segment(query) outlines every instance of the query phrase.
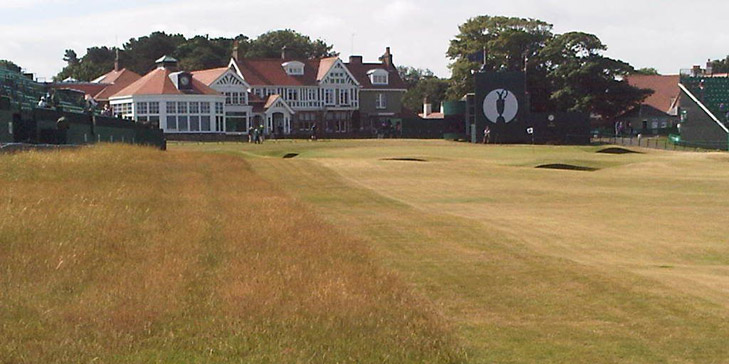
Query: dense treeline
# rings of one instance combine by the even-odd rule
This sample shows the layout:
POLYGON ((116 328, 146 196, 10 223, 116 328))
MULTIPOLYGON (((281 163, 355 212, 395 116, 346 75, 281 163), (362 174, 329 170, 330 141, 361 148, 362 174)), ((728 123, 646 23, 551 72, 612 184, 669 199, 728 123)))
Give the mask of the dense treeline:
POLYGON ((470 19, 459 27, 460 32, 451 42, 446 54, 453 61, 450 65, 452 72, 448 98, 458 98, 474 89, 472 73, 482 70, 493 71, 505 70, 526 72, 531 105, 535 111, 580 111, 608 118, 613 117, 638 104, 649 95, 651 91, 638 89, 627 84, 621 78, 635 72, 634 68, 625 62, 601 55, 607 48, 596 35, 580 32, 552 33, 553 25, 537 19, 495 16, 480 16, 470 19))
MULTIPOLYGON (((140 74, 146 74, 154 65, 154 61, 163 55, 171 55, 179 60, 181 69, 194 70, 224 66, 230 60, 234 41, 238 41, 239 54, 249 57, 279 57, 282 47, 287 46, 287 53, 297 57, 315 57, 335 55, 332 46, 319 39, 315 40, 289 29, 266 32, 253 40, 242 34, 234 38, 210 38, 206 36, 198 36, 187 38, 180 34, 168 34, 164 32, 155 32, 149 35, 131 39, 118 50, 120 63, 124 67, 140 74)), ((95 46, 87 49, 85 55, 80 58, 72 48, 65 51, 64 60, 68 65, 54 77, 57 81, 70 78, 82 81, 89 81, 107 72, 113 68, 117 50, 107 46, 95 46)))
MULTIPOLYGON (((460 32, 450 43, 446 55, 452 61, 450 66, 452 74, 450 79, 439 79, 430 70, 401 66, 399 70, 409 89, 402 102, 410 110, 419 110, 425 98, 435 105, 447 99, 454 100, 473 90, 473 73, 484 70, 489 71, 509 70, 526 72, 531 106, 536 111, 580 111, 608 118, 616 116, 641 102, 651 91, 633 88, 621 79, 630 74, 657 74, 653 68, 636 70, 628 63, 607 57, 602 54, 607 48, 596 35, 581 32, 553 33, 553 25, 537 19, 495 16, 479 16, 470 19, 459 27, 460 32)), ((206 36, 187 38, 183 35, 155 32, 147 36, 131 39, 118 50, 120 62, 125 67, 141 74, 148 72, 153 66, 156 59, 165 54, 178 58, 182 69, 193 70, 224 66, 230 59, 234 41, 238 41, 239 54, 248 57, 278 57, 284 45, 292 56, 305 58, 336 55, 332 46, 319 39, 313 40, 308 36, 289 29, 272 31, 251 39, 242 34, 234 38, 210 38, 206 36)), ((104 46, 88 48, 85 55, 80 59, 74 50, 66 50, 64 58, 68 65, 54 78, 60 80, 68 78, 84 81, 90 80, 112 69, 117 50, 104 46)), ((716 61, 715 69, 722 69, 725 61, 716 61)))

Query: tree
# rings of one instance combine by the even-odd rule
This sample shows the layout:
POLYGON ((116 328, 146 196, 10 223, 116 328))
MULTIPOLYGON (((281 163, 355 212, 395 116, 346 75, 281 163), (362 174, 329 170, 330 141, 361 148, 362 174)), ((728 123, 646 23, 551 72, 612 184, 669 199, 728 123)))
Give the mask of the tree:
POLYGON ((407 84, 408 89, 416 86, 422 80, 426 79, 437 78, 431 70, 404 66, 398 66, 397 68, 399 75, 403 81, 407 84))
POLYGON ((416 111, 421 109, 425 98, 430 104, 439 105, 445 98, 449 84, 448 80, 440 79, 430 70, 404 66, 398 66, 397 69, 400 76, 407 85, 408 90, 403 97, 403 103, 404 107, 410 110, 416 111))
POLYGON ((80 60, 76 57, 76 53, 72 50, 66 50, 64 57, 67 65, 61 72, 54 77, 54 80, 59 81, 69 78, 69 77, 80 81, 89 81, 113 69, 116 52, 114 48, 102 47, 94 47, 88 48, 86 53, 80 60))
POLYGON ((66 49, 65 52, 63 59, 68 65, 73 66, 71 65, 76 65, 80 62, 75 51, 71 49, 66 49))
POLYGON ((551 100, 556 110, 577 111, 600 115, 604 118, 611 118, 637 105, 649 95, 651 91, 639 89, 631 86, 621 79, 635 71, 628 63, 602 56, 600 53, 608 48, 594 35, 581 32, 569 32, 555 37, 546 44, 537 57, 546 71, 551 93, 551 100))
POLYGON ((478 16, 459 26, 460 33, 451 41, 446 55, 454 62, 449 65, 452 71, 451 86, 448 91, 449 98, 459 98, 465 94, 472 91, 474 87, 472 74, 483 68, 487 70, 523 70, 527 60, 535 56, 548 40, 552 38, 552 25, 539 20, 512 17, 494 16, 478 16))
MULTIPOLYGON (((178 59, 180 68, 188 71, 225 66, 231 58, 234 41, 238 41, 238 54, 247 57, 280 57, 281 49, 285 44, 291 57, 309 58, 337 55, 331 51, 333 47, 320 40, 313 41, 308 37, 291 30, 280 30, 263 34, 253 41, 243 35, 232 38, 210 38, 206 36, 196 36, 189 39, 180 34, 169 34, 162 32, 154 32, 149 35, 130 39, 119 51, 120 65, 140 74, 145 74, 153 69, 156 60, 165 55, 169 55, 178 59)), ((113 69, 117 49, 105 47, 90 47, 84 56, 79 59, 75 51, 69 48, 65 51, 63 59, 68 65, 53 78, 61 81, 69 77, 83 81, 88 81, 108 72, 113 69)))
POLYGON ((247 53, 245 53, 245 57, 250 58, 279 58, 283 47, 286 46, 288 58, 307 58, 327 57, 339 55, 332 51, 333 46, 327 44, 322 40, 318 39, 313 41, 308 37, 290 29, 272 31, 262 34, 254 40, 250 42, 247 53))
POLYGON ((181 34, 175 34, 169 35, 164 32, 154 32, 149 35, 137 38, 131 38, 123 47, 123 51, 120 55, 120 59, 124 67, 140 74, 145 74, 155 67, 155 60, 165 55, 174 56, 177 48, 188 40, 181 34))
POLYGON ((21 72, 21 67, 11 61, 2 59, 4 60, 0 60, 0 68, 4 68, 13 71, 17 72, 21 72))
POLYGON ((451 41, 447 56, 455 61, 450 65, 452 72, 451 86, 448 91, 448 98, 456 98, 474 90, 472 74, 482 69, 488 71, 506 70, 511 71, 525 71, 531 109, 536 112, 559 111, 581 111, 610 118, 641 102, 651 92, 632 87, 621 79, 635 70, 627 63, 602 56, 601 52, 608 48, 594 35, 580 32, 570 32, 560 35, 551 34, 552 25, 535 19, 480 16, 469 20, 459 27, 460 33, 451 41))
POLYGON ((631 74, 640 75, 660 75, 660 74, 657 69, 650 67, 646 67, 638 69, 637 69, 631 74))
POLYGON ((407 91, 403 97, 403 106, 409 110, 416 111, 422 109, 424 99, 435 106, 440 105, 445 99, 449 84, 448 80, 440 79, 436 77, 421 79, 415 86, 407 91))
POLYGON ((711 61, 712 68, 712 72, 717 73, 729 73, 729 54, 726 58, 718 60, 715 60, 711 61))
POLYGON ((179 61, 179 65, 181 69, 190 70, 196 70, 219 67, 227 64, 231 57, 232 53, 232 48, 234 39, 222 38, 210 39, 203 36, 196 36, 177 47, 173 54, 179 61))

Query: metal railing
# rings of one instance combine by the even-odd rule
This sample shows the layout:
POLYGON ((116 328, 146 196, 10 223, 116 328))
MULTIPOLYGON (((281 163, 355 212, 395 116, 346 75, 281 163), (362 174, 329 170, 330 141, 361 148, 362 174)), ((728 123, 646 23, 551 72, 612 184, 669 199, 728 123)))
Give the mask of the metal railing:
POLYGON ((643 148, 647 148, 665 150, 685 151, 696 152, 705 152, 726 151, 726 145, 722 143, 707 143, 674 141, 667 137, 650 137, 624 136, 593 136, 591 140, 594 143, 612 144, 617 145, 643 148))

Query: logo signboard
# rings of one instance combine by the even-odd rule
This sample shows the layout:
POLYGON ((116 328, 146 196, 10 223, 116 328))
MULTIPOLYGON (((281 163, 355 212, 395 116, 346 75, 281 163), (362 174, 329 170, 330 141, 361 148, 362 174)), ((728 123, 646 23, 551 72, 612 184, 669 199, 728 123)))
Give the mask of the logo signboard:
POLYGON ((487 72, 475 74, 475 93, 477 110, 476 115, 476 129, 482 132, 487 124, 491 132, 492 141, 498 143, 517 143, 526 140, 526 130, 525 116, 527 112, 524 74, 520 72, 487 72))
POLYGON ((483 112, 489 122, 497 124, 504 124, 513 121, 517 116, 519 109, 519 103, 514 93, 506 89, 495 89, 488 94, 484 99, 483 104, 483 112))

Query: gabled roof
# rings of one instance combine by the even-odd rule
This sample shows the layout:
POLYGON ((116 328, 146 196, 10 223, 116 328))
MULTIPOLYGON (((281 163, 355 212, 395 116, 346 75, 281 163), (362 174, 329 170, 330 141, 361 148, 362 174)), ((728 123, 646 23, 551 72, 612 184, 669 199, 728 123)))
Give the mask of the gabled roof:
POLYGON ((345 64, 345 65, 361 85, 363 89, 389 89, 406 90, 407 86, 400 76, 396 69, 393 67, 388 67, 381 63, 365 63, 351 62, 345 64), (377 69, 381 69, 388 72, 388 85, 373 85, 369 79, 368 72, 377 69))
POLYGON ((191 72, 193 75, 193 77, 206 85, 210 86, 213 83, 223 74, 230 68, 227 67, 216 68, 196 71, 191 72))
POLYGON ((336 56, 328 58, 301 60, 273 58, 249 59, 239 59, 236 63, 237 68, 241 73, 246 82, 252 86, 317 86, 319 81, 325 76, 338 59, 336 56), (297 61, 304 64, 304 75, 288 75, 282 65, 285 62, 297 61))
POLYGON ((675 114, 674 110, 680 94, 680 90, 678 85, 680 81, 679 75, 633 75, 625 77, 626 81, 632 86, 643 89, 649 89, 655 92, 644 100, 642 104, 653 108, 667 114, 675 114))
POLYGON ((112 84, 118 81, 126 81, 131 80, 129 83, 133 82, 142 77, 142 76, 132 71, 125 68, 118 70, 113 70, 91 81, 93 83, 101 83, 112 84))
POLYGON ((241 80, 235 68, 229 67, 222 67, 218 68, 202 70, 191 72, 194 78, 200 81, 206 85, 210 86, 222 79, 224 75, 229 71, 231 72, 229 75, 242 82, 242 86, 247 89, 251 86, 243 80, 241 80))
POLYGON ((273 95, 269 95, 263 107, 266 110, 272 107, 273 107, 279 102, 288 110, 290 114, 294 114, 295 112, 288 104, 280 95, 275 94, 273 95))
POLYGON ((160 67, 146 74, 145 76, 122 89, 110 97, 117 97, 137 95, 160 95, 164 94, 169 95, 195 94, 216 95, 220 95, 219 93, 201 82, 194 77, 192 79, 192 93, 178 90, 168 76, 172 71, 169 69, 160 67))
POLYGON ((209 86, 217 80, 222 75, 230 68, 227 67, 216 68, 196 71, 191 72, 194 78, 209 86))
POLYGON ((113 71, 104 76, 104 83, 110 83, 112 84, 102 90, 94 96, 94 99, 102 101, 108 100, 113 95, 140 79, 143 77, 138 74, 125 68, 119 71, 113 71))

